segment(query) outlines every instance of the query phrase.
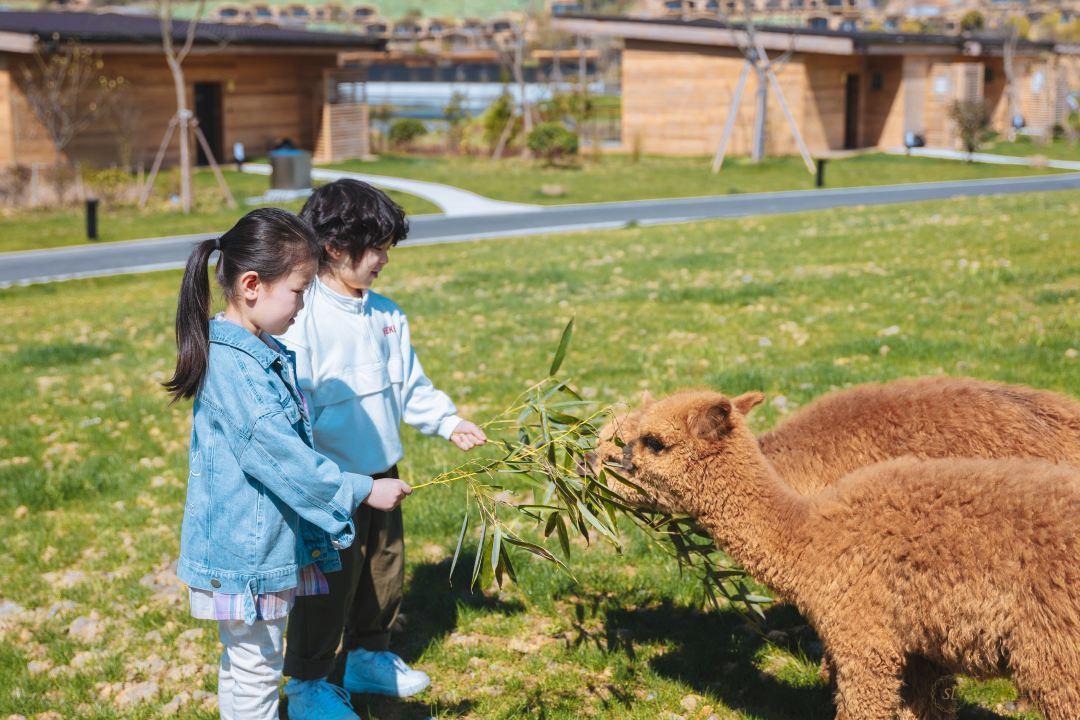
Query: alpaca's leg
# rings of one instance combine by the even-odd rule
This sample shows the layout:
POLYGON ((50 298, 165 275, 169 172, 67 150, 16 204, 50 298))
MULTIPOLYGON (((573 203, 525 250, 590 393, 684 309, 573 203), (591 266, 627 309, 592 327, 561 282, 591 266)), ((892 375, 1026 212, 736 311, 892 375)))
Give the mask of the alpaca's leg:
POLYGON ((956 690, 955 677, 937 665, 923 658, 915 656, 908 659, 903 672, 902 703, 897 720, 951 720, 956 717, 957 711, 955 696, 956 690))
POLYGON ((1034 680, 1022 673, 1018 673, 1013 677, 1022 693, 1027 696, 1047 720, 1074 720, 1080 717, 1080 685, 1059 675, 1048 675, 1034 680))
POLYGON ((1010 653, 1009 663, 1013 680, 1022 694, 1028 697, 1047 720, 1076 720, 1080 715, 1080 644, 1067 638, 1055 638, 1053 642, 1047 642, 1048 633, 1040 638, 1026 627, 1014 636, 1014 642, 1009 649, 1010 653))
POLYGON ((899 656, 890 656, 879 653, 867 653, 861 654, 830 655, 830 661, 836 686, 834 697, 837 712, 835 720, 878 720, 895 717, 901 706, 901 660, 899 656))

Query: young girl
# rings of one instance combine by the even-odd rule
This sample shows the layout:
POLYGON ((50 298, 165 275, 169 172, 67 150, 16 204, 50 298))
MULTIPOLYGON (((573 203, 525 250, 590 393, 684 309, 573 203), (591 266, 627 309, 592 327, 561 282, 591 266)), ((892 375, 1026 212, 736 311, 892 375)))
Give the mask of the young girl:
POLYGON ((197 618, 217 620, 223 649, 219 670, 219 706, 222 719, 276 720, 283 661, 283 631, 294 597, 328 591, 324 573, 340 569, 338 550, 352 544, 356 529, 350 518, 362 502, 381 510, 394 510, 412 489, 397 478, 374 480, 366 475, 346 472, 313 450, 308 412, 296 383, 292 358, 270 335, 284 332, 302 307, 304 291, 314 277, 318 249, 310 226, 293 214, 275 209, 258 209, 246 215, 220 239, 201 242, 189 257, 179 296, 176 323, 178 357, 174 376, 165 384, 175 400, 194 397, 188 489, 182 529, 178 576, 190 586, 191 612, 197 618), (216 274, 226 302, 226 310, 211 319, 208 262, 215 250, 220 253, 216 274))

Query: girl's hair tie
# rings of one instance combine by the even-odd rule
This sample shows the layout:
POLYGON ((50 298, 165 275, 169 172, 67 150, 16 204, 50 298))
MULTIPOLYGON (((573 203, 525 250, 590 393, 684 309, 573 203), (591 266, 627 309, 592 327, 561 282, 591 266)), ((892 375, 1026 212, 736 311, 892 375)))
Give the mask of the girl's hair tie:
POLYGON ((214 241, 214 250, 219 251, 221 251, 221 243, 220 238, 215 238, 214 241))

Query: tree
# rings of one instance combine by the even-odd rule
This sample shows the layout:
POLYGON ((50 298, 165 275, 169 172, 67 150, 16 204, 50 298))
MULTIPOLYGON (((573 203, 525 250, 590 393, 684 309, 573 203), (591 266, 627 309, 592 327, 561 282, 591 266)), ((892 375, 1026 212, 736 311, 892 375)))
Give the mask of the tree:
POLYGON ((500 157, 502 150, 513 138, 519 126, 519 118, 515 116, 513 99, 508 91, 504 90, 500 95, 484 112, 481 119, 483 130, 483 138, 494 158, 500 157))
POLYGON ((179 137, 181 192, 181 206, 185 214, 190 213, 193 195, 191 175, 191 156, 190 145, 191 135, 194 134, 201 145, 229 207, 235 209, 236 203, 193 113, 188 107, 186 83, 183 71, 183 63, 193 48, 198 26, 205 9, 205 0, 199 0, 183 34, 183 43, 178 51, 175 45, 173 35, 173 0, 158 0, 157 6, 164 55, 173 78, 178 110, 169 123, 140 199, 140 205, 144 205, 149 196, 166 150, 174 130, 179 127, 179 137))
POLYGON ((191 167, 190 148, 190 121, 193 113, 188 109, 186 86, 182 64, 192 49, 196 35, 197 27, 205 9, 205 0, 198 1, 194 15, 188 23, 183 44, 178 52, 173 43, 173 0, 158 0, 158 12, 160 20, 162 43, 166 61, 173 78, 180 132, 179 138, 181 185, 181 205, 184 213, 190 213, 192 202, 191 167))
POLYGON ((775 72, 786 64, 794 52, 796 35, 792 34, 789 49, 776 58, 769 58, 764 46, 756 31, 753 0, 744 0, 744 22, 741 28, 730 29, 731 35, 746 61, 736 85, 719 145, 713 159, 712 169, 715 174, 721 169, 747 78, 752 70, 757 80, 756 107, 751 158, 756 163, 765 157, 768 128, 767 117, 769 94, 771 88, 785 116, 806 167, 812 174, 815 170, 813 162, 794 117, 791 113, 775 72))
POLYGON ((121 76, 110 77, 104 70, 104 64, 99 54, 75 41, 60 42, 55 33, 49 43, 39 43, 32 62, 21 66, 25 98, 31 110, 48 136, 55 151, 57 168, 54 174, 58 199, 63 200, 63 173, 60 167, 66 164, 65 151, 71 142, 107 109, 114 93, 125 86, 125 79, 121 76))
POLYGON ((986 138, 991 120, 991 113, 988 104, 982 99, 972 100, 967 99, 954 101, 949 108, 950 119, 954 122, 963 144, 969 156, 977 150, 982 141, 986 138))
POLYGON ((985 27, 985 19, 981 12, 973 9, 966 12, 962 17, 960 21, 960 26, 963 31, 968 32, 977 32, 982 31, 985 27))

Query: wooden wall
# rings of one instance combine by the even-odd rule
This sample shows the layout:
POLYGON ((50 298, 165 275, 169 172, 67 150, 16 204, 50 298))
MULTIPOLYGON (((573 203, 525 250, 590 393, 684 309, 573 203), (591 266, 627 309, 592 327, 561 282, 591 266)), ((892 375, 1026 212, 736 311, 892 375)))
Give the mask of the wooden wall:
MULTIPOLYGON (((859 98, 861 106, 866 100, 866 81, 863 71, 863 58, 858 56, 814 55, 795 56, 800 60, 806 79, 803 100, 803 111, 801 123, 805 139, 812 153, 844 149, 846 94, 846 79, 849 74, 857 74, 860 78, 859 98)), ((864 123, 860 117, 859 129, 861 134, 864 123)))
POLYGON ((7 58, 0 54, 0 168, 10 165, 13 161, 14 151, 14 142, 12 122, 11 81, 7 58))
MULTIPOLYGON (((638 147, 642 152, 673 155, 708 155, 716 151, 744 61, 738 50, 627 40, 622 62, 623 113, 622 140, 625 151, 638 147)), ((844 147, 845 78, 848 73, 863 73, 862 57, 796 54, 777 72, 777 78, 811 153, 844 147)), ((751 153, 757 78, 750 73, 728 149, 733 156, 751 153)), ((775 93, 770 92, 767 153, 774 155, 797 153, 797 147, 775 93)), ((867 97, 863 88, 859 98, 867 97)))
MULTIPOLYGON (((859 77, 858 143, 860 147, 902 148, 905 130, 922 133, 930 147, 955 148, 959 139, 949 115, 949 105, 963 96, 982 97, 992 107, 994 130, 1005 131, 1009 125, 1003 63, 1000 57, 969 57, 960 55, 846 56, 795 53, 777 77, 812 154, 844 148, 846 79, 851 73, 859 77), (874 90, 874 75, 880 76, 880 86, 874 90)), ((627 39, 622 64, 623 101, 622 140, 624 150, 673 155, 708 155, 716 150, 744 61, 738 50, 627 39)), ((1030 129, 1048 128, 1060 112, 1059 76, 1072 69, 1044 59, 1017 58, 1019 105, 1030 129)), ((757 77, 751 72, 729 146, 729 154, 746 155, 751 150, 757 77)), ((768 154, 791 154, 798 151, 774 93, 770 93, 768 154)))
POLYGON ((861 95, 864 99, 862 118, 861 144, 865 146, 888 148, 902 147, 904 130, 904 58, 899 56, 867 57, 862 79, 861 95), (875 75, 880 79, 880 86, 875 90, 875 75))
MULTIPOLYGON (((197 82, 221 82, 222 92, 222 149, 225 161, 231 159, 233 142, 243 142, 249 157, 264 154, 273 144, 286 136, 302 148, 315 149, 321 118, 321 78, 323 69, 336 66, 336 55, 303 55, 281 56, 225 52, 190 56, 184 64, 189 108, 193 108, 193 85, 197 82)), ((131 121, 134 162, 150 165, 176 107, 174 83, 162 56, 154 54, 106 54, 104 72, 111 76, 122 75, 131 89, 120 109, 131 121)), ((16 148, 14 161, 23 164, 53 162, 53 150, 43 129, 29 108, 17 77, 12 91, 0 98, 1 105, 10 94, 15 125, 10 133, 16 148)), ((120 153, 116 121, 102 115, 68 147, 68 155, 77 162, 97 166, 117 164, 120 153)), ((178 162, 178 144, 175 134, 165 159, 169 165, 178 162)), ((23 61, 18 56, 7 55, 11 65, 23 61)), ((0 164, 5 160, 0 140, 0 164)))

